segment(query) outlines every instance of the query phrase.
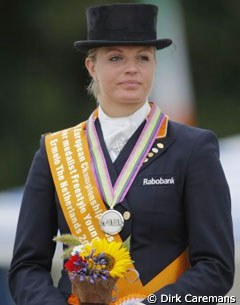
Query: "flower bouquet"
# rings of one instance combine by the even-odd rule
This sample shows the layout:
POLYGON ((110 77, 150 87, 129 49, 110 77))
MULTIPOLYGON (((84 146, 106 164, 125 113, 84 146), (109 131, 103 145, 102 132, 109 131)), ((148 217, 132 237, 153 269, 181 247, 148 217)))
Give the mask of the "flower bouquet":
POLYGON ((72 293, 77 297, 80 304, 84 305, 88 304, 99 305, 104 305, 108 304, 113 300, 112 293, 115 284, 119 278, 124 276, 128 269, 132 261, 131 260, 129 252, 125 244, 113 241, 109 243, 106 239, 92 240, 92 242, 84 245, 80 243, 78 238, 70 234, 67 234, 54 238, 54 241, 59 241, 68 246, 68 247, 63 254, 63 258, 67 259, 64 266, 67 271, 72 284, 72 293))

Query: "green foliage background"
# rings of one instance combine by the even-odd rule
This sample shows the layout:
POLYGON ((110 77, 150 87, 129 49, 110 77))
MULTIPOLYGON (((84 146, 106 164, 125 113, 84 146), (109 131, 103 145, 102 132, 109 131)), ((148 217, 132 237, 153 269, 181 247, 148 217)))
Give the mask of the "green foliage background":
MULTIPOLYGON (((59 0, 45 1, 24 0, 14 3, 6 1, 1 4, 0 16, 1 20, 0 57, 0 85, 1 116, 0 125, 1 134, 0 147, 1 172, 0 181, 0 189, 5 189, 10 187, 24 184, 34 153, 37 149, 39 140, 41 134, 71 126, 87 118, 90 112, 95 106, 95 102, 87 97, 85 88, 89 79, 83 63, 84 58, 81 54, 75 51, 72 45, 73 41, 86 38, 86 31, 85 10, 87 6, 106 3, 122 2, 135 2, 133 1, 83 1, 77 0, 67 1, 59 0)), ((240 108, 239 75, 240 61, 239 57, 240 45, 239 39, 240 35, 240 2, 233 0, 219 0, 204 1, 181 0, 185 19, 196 101, 198 125, 205 128, 213 129, 219 137, 240 133, 240 108)))

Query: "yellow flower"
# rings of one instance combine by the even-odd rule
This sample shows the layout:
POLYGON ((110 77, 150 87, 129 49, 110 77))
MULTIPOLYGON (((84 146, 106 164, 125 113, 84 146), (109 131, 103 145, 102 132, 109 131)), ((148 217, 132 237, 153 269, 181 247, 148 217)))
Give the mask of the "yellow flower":
POLYGON ((114 242, 116 241, 109 242, 105 239, 101 239, 97 240, 95 238, 90 244, 86 244, 84 247, 83 251, 81 252, 81 256, 85 257, 91 254, 92 250, 95 250, 93 255, 98 255, 102 253, 104 253, 106 257, 109 261, 109 266, 110 276, 113 277, 123 277, 123 276, 127 271, 132 261, 131 260, 129 252, 126 247, 122 246, 122 242, 114 242))

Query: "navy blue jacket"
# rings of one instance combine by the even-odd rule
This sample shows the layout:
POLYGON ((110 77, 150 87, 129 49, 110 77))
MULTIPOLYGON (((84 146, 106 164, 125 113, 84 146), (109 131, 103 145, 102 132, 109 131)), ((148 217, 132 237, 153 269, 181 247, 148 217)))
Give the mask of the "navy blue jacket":
MULTIPOLYGON (((211 131, 191 127, 170 121, 166 138, 155 140, 153 154, 142 166, 124 201, 115 208, 122 213, 127 210, 131 212, 131 218, 127 221, 121 234, 123 240, 131 234, 131 254, 144 285, 161 271, 188 247, 191 268, 180 277, 177 282, 164 287, 156 293, 158 300, 157 305, 163 304, 161 300, 161 294, 179 295, 183 296, 182 304, 189 304, 184 302, 184 295, 189 294, 196 296, 221 296, 226 294, 232 286, 234 273, 234 252, 230 196, 228 186, 219 159, 219 150, 217 138, 211 131)), ((66 305, 66 299, 71 292, 70 283, 65 270, 62 275, 57 288, 53 287, 50 271, 56 244, 52 240, 59 228, 61 233, 69 233, 69 229, 62 212, 56 193, 45 150, 44 137, 42 137, 40 147, 34 158, 27 180, 21 208, 17 231, 13 257, 9 274, 9 282, 12 295, 18 305, 66 305)), ((97 120, 96 125, 113 184, 130 153, 145 123, 143 123, 129 140, 114 163, 112 163, 104 142, 99 121, 97 120)), ((129 293, 131 293, 131 284, 129 284, 129 293)))

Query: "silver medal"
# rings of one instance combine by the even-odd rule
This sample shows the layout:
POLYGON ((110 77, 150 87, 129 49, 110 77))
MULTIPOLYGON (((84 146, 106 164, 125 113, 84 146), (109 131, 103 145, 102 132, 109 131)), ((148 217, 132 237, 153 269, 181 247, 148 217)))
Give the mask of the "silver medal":
POLYGON ((101 215, 101 217, 99 221, 100 227, 102 231, 110 235, 114 235, 119 233, 122 229, 124 225, 124 220, 122 214, 115 210, 111 209, 106 211, 101 215))

